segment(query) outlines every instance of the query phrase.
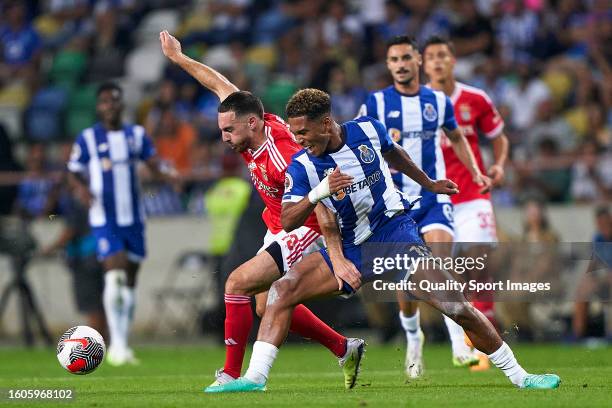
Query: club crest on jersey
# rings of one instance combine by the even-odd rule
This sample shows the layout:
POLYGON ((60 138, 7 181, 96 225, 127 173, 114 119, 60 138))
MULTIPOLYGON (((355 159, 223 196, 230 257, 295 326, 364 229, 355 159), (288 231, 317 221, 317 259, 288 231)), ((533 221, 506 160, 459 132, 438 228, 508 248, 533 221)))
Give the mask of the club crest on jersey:
POLYGON ((435 121, 437 118, 437 112, 433 105, 429 103, 425 103, 423 111, 423 117, 428 121, 435 121))
POLYGON ((467 121, 466 122, 471 120, 471 110, 470 106, 465 104, 461 104, 460 106, 459 104, 459 115, 463 121, 467 121))
POLYGON ((256 169, 256 165, 255 162, 252 161, 248 163, 248 168, 250 172, 252 172, 256 169))
POLYGON ((375 154, 373 150, 367 146, 362 144, 357 148, 360 152, 360 157, 363 162, 367 164, 371 163, 373 162, 375 158, 375 154))
POLYGON ((389 128, 388 133, 390 138, 395 142, 399 142, 402 136, 402 134, 400 130, 396 128, 389 128))
POLYGON ((285 180, 284 185, 285 193, 289 193, 291 190, 293 186, 293 181, 292 176, 288 173, 286 173, 285 176, 285 180))

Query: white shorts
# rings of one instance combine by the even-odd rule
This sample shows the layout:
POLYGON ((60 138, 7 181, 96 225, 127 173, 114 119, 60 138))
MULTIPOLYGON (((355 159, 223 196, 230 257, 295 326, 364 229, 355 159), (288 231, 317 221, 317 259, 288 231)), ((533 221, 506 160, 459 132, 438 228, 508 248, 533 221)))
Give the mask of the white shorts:
POLYGON ((303 226, 288 233, 283 230, 275 234, 268 230, 264 238, 263 246, 259 249, 258 254, 265 250, 273 243, 277 242, 281 249, 283 261, 283 269, 282 274, 286 273, 293 265, 301 260, 304 256, 319 250, 325 248, 325 241, 322 235, 308 227, 303 226))
POLYGON ((455 242, 497 243, 496 223, 492 205, 490 201, 485 199, 477 199, 471 201, 460 203, 454 205, 454 210, 455 242))

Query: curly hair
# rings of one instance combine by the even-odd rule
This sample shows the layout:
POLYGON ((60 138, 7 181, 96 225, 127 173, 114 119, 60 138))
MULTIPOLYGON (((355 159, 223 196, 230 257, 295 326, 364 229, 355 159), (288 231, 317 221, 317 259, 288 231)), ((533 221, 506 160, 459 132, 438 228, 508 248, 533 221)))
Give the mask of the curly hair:
POLYGON ((305 116, 310 120, 317 119, 331 112, 331 102, 330 97, 327 93, 317 89, 307 88, 297 92, 291 97, 286 106, 286 114, 288 118, 305 116))

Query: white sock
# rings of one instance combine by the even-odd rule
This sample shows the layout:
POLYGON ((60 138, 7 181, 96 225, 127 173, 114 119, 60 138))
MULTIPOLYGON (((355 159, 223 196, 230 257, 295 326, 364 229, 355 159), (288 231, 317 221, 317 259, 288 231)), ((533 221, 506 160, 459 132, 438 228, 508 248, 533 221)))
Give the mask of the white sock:
POLYGON ((420 341, 418 334, 420 330, 420 312, 417 308, 416 314, 410 317, 406 317, 400 309, 399 315, 402 326, 406 334, 407 341, 410 342, 416 341, 416 342, 420 341))
POLYGON ((253 350, 248 369, 244 376, 245 378, 258 384, 266 384, 270 370, 278 352, 278 348, 272 344, 260 341, 256 341, 253 346, 253 350))
POLYGON ((503 371, 513 384, 520 387, 523 383, 524 379, 528 374, 520 365, 517 361, 510 347, 504 342, 503 342, 502 346, 496 351, 488 356, 492 363, 503 371))
POLYGON ((126 348, 128 345, 129 334, 132 321, 133 321, 133 317, 135 302, 135 288, 126 286, 121 288, 122 298, 122 311, 120 328, 123 345, 124 343, 126 348))
POLYGON ((453 355, 456 356, 460 355, 464 355, 470 352, 470 348, 468 346, 465 342, 465 333, 461 326, 445 315, 443 315, 446 326, 448 330, 452 346, 453 355))
POLYGON ((122 320, 123 304, 122 288, 126 282, 126 275, 125 271, 117 269, 106 271, 104 279, 105 281, 103 295, 103 304, 109 329, 110 341, 110 347, 121 349, 126 346, 123 340, 121 324, 122 320))

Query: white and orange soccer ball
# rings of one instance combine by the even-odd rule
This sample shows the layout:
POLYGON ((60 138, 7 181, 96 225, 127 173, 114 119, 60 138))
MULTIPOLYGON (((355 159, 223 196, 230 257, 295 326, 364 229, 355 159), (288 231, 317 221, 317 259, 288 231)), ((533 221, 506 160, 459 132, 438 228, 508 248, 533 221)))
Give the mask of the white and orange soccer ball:
POLYGON ((57 357, 61 365, 69 372, 73 374, 83 375, 91 373, 100 365, 104 358, 106 351, 105 341, 98 331, 88 326, 76 326, 67 330, 61 337, 58 343, 57 350, 57 357))

